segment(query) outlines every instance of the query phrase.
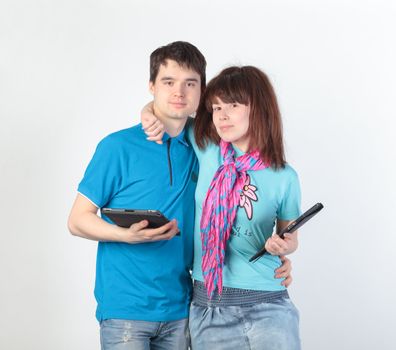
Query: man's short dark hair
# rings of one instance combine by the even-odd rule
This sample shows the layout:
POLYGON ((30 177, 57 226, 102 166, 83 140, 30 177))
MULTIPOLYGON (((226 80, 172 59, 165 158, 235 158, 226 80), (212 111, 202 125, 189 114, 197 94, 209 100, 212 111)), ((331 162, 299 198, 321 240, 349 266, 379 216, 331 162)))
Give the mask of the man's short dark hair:
POLYGON ((206 83, 206 60, 202 53, 193 45, 187 42, 181 41, 177 41, 164 46, 160 47, 151 53, 150 58, 150 82, 154 83, 158 73, 161 64, 166 65, 166 60, 172 60, 177 62, 181 66, 193 70, 200 75, 201 83, 201 90, 204 90, 206 83))

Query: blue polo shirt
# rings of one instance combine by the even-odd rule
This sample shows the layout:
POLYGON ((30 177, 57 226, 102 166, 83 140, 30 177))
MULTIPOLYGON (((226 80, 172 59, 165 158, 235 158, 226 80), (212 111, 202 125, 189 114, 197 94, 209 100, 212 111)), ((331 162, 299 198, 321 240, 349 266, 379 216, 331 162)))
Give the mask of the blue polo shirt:
POLYGON ((191 145, 186 141, 184 131, 175 138, 164 135, 164 144, 160 145, 146 140, 141 124, 109 135, 100 142, 78 188, 79 193, 86 197, 98 207, 141 209, 152 209, 159 210, 170 219, 176 218, 181 234, 167 241, 133 244, 113 242, 98 242, 95 293, 97 304, 96 316, 99 321, 110 318, 152 321, 170 321, 188 317, 191 287, 190 270, 192 266, 193 249, 194 199, 197 175, 197 161, 191 145))

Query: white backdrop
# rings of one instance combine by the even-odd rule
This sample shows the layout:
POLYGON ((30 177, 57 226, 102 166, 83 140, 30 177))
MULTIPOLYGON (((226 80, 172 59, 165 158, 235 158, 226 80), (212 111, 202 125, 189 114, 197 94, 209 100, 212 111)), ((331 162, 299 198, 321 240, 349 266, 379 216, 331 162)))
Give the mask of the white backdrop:
POLYGON ((1 166, 0 321, 0 349, 87 350, 100 348, 93 293, 96 251, 96 243, 70 236, 66 227, 67 217, 76 193, 76 187, 99 140, 109 133, 136 123, 141 106, 151 98, 148 92, 148 56, 155 48, 176 40, 191 41, 204 53, 208 62, 208 79, 229 64, 250 64, 259 66, 268 73, 276 89, 283 114, 287 156, 300 175, 303 193, 303 210, 321 200, 326 209, 301 230, 299 251, 292 256, 294 282, 289 291, 301 314, 301 333, 303 348, 307 350, 354 349, 393 349, 396 341, 395 265, 394 248, 396 243, 394 227, 396 163, 395 120, 396 5, 394 1, 286 0, 261 1, 199 0, 170 1, 126 0, 0 0, 0 162, 1 166))

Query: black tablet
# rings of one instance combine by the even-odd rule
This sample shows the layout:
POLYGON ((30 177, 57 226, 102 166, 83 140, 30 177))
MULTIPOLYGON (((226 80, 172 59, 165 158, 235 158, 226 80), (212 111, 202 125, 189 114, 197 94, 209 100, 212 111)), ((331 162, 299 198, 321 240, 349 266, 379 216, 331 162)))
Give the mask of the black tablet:
POLYGON ((143 220, 147 220, 149 223, 148 228, 157 228, 169 222, 169 221, 160 211, 156 210, 145 210, 125 209, 101 208, 101 214, 107 217, 117 225, 121 227, 128 228, 133 224, 137 223, 143 220))

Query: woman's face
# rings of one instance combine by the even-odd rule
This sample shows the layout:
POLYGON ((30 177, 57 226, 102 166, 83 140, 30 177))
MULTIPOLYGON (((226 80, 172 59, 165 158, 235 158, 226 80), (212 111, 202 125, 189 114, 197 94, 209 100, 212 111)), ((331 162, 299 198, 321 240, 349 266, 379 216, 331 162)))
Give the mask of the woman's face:
POLYGON ((249 124, 250 106, 238 103, 224 103, 219 97, 216 102, 212 104, 213 112, 213 122, 216 128, 217 132, 221 139, 227 142, 231 142, 233 145, 238 147, 241 151, 246 152, 249 146, 249 138, 247 132, 248 132, 249 124))

